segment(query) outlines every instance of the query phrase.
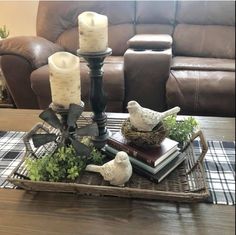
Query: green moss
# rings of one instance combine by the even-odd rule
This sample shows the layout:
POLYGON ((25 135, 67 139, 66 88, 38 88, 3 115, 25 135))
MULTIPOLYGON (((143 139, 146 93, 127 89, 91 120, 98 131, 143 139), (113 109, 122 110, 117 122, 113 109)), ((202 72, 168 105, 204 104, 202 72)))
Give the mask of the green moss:
POLYGON ((54 153, 45 155, 39 159, 35 159, 28 157, 26 160, 26 168, 28 172, 28 176, 31 180, 36 181, 49 181, 53 182, 66 181, 72 181, 79 177, 81 173, 85 169, 86 165, 91 163, 96 164, 102 164, 104 157, 99 150, 95 149, 90 142, 86 142, 92 149, 91 155, 88 158, 83 156, 76 156, 76 152, 72 146, 58 148, 54 153))

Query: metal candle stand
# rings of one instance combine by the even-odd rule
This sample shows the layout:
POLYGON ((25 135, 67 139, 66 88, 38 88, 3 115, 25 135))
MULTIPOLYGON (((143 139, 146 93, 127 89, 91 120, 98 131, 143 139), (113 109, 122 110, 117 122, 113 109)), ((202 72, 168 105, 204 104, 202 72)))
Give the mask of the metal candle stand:
POLYGON ((103 73, 104 73, 102 69, 104 63, 104 59, 112 53, 112 49, 111 48, 107 48, 106 50, 102 52, 94 53, 83 52, 80 50, 77 51, 78 56, 79 56, 85 59, 90 70, 89 74, 90 76, 91 81, 90 86, 90 102, 93 113, 93 118, 92 116, 93 121, 97 123, 99 131, 99 135, 93 138, 93 142, 96 148, 102 148, 106 143, 106 141, 109 135, 107 128, 106 129, 107 117, 105 111, 107 100, 103 90, 103 73))

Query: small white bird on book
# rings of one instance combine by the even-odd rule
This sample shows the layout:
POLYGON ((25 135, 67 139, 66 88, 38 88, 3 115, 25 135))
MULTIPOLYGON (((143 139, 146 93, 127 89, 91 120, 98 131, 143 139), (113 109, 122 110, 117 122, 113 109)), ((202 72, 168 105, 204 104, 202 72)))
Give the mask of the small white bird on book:
POLYGON ((139 131, 149 132, 152 131, 155 126, 166 117, 172 115, 177 114, 180 110, 181 109, 177 106, 171 109, 164 112, 159 112, 146 108, 142 107, 138 102, 134 101, 129 101, 127 107, 127 108, 129 112, 131 125, 137 129, 139 131))

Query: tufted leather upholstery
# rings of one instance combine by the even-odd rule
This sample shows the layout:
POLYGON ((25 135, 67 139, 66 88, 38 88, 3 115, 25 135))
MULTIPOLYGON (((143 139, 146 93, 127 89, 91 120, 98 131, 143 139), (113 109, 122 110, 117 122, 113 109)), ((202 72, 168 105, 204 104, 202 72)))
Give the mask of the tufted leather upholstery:
MULTIPOLYGON (((109 22, 109 46, 113 51, 112 55, 106 59, 104 67, 104 89, 108 96, 107 111, 125 112, 126 103, 131 99, 136 99, 148 107, 159 110, 179 105, 183 114, 234 116, 235 110, 235 1, 229 1, 82 1, 41 1, 38 8, 37 21, 37 37, 20 37, 7 39, 0 42, 0 55, 2 55, 2 69, 6 78, 8 87, 18 108, 47 108, 51 100, 47 61, 48 56, 57 51, 65 50, 75 54, 79 45, 77 16, 84 11, 94 11, 108 16, 109 22), (168 49, 172 42, 163 42, 156 39, 159 34, 167 34, 173 37, 172 52, 168 49), (134 48, 136 44, 141 45, 142 53, 139 48, 134 48), (173 58, 171 64, 169 59, 172 54, 173 58), (132 39, 135 35, 139 35, 141 37, 132 39), (149 34, 149 38, 141 36, 149 34)), ((86 63, 81 62, 82 99, 86 104, 86 108, 89 109, 89 89, 90 83, 86 63)))

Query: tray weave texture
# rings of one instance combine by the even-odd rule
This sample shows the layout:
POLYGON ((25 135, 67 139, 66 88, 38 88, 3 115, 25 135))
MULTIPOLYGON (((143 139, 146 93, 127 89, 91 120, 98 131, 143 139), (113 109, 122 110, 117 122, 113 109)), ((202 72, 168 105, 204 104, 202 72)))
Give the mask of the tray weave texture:
MULTIPOLYGON (((27 177, 27 172, 25 166, 25 156, 19 164, 8 178, 8 181, 21 188, 26 190, 41 191, 66 192, 71 192, 85 195, 108 196, 114 196, 130 198, 152 199, 174 201, 191 202, 204 201, 209 195, 205 179, 202 161, 199 161, 194 154, 192 142, 182 154, 186 154, 186 160, 172 172, 163 180, 157 184, 135 173, 134 172, 128 183, 123 187, 110 186, 109 182, 103 180, 102 176, 99 174, 88 172, 84 172, 74 183, 62 182, 46 182, 41 181, 37 182, 29 180, 27 177)), ((113 133, 120 130, 124 119, 119 118, 108 118, 107 125, 108 129, 113 133)), ((79 125, 84 121, 79 120, 77 125, 79 125)), ((38 154, 44 154, 41 149, 38 154)), ((53 150, 54 146, 48 146, 53 150)), ((29 158, 31 153, 28 153, 29 158)))

